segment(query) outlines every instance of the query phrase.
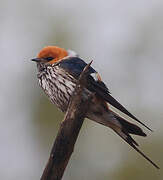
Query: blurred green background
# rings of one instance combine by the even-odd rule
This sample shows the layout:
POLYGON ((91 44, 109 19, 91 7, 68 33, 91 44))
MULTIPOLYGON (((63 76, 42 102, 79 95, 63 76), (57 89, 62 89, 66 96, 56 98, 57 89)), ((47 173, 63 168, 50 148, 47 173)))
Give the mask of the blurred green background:
POLYGON ((50 103, 38 85, 37 80, 37 75, 36 65, 30 59, 36 57, 37 53, 46 45, 55 45, 74 50, 83 58, 88 62, 93 59, 93 67, 99 71, 103 79, 108 86, 114 97, 118 99, 121 103, 141 120, 154 130, 153 134, 144 129, 148 136, 147 138, 135 137, 144 152, 161 167, 161 170, 157 170, 133 150, 108 128, 88 120, 85 120, 75 147, 75 150, 64 175, 64 180, 130 180, 142 180, 146 179, 151 180, 163 180, 163 120, 163 49, 163 0, 139 0, 135 1, 107 0, 94 1, 62 0, 39 0, 34 1, 30 0, 0 0, 0 50, 1 54, 0 83, 0 140, 1 144, 0 151, 0 179, 5 180, 34 180, 39 179, 47 162, 52 145, 57 133, 63 114, 57 110, 55 106, 50 103))

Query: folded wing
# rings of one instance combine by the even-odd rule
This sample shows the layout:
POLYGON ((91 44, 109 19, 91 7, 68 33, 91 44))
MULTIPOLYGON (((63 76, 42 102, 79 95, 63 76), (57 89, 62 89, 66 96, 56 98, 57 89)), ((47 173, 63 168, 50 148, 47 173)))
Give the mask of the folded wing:
MULTIPOLYGON (((87 87, 90 91, 95 92, 98 96, 102 98, 114 107, 116 108, 133 119, 138 122, 144 126, 149 130, 152 131, 151 129, 139 120, 133 115, 123 106, 114 98, 111 95, 106 85, 99 79, 94 78, 93 75, 97 73, 91 66, 88 70, 87 82, 87 87)), ((77 57, 71 57, 67 59, 65 59, 56 64, 58 65, 62 68, 64 69, 77 79, 84 68, 87 64, 81 59, 77 57)))

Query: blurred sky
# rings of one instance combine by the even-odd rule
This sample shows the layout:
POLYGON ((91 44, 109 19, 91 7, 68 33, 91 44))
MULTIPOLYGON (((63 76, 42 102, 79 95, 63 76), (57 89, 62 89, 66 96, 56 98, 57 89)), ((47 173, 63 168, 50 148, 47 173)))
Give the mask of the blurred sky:
MULTIPOLYGON (((163 44, 163 0, 139 0, 135 1, 105 0, 95 1, 61 0, 57 1, 51 0, 42 0, 36 1, 28 0, 0 0, 0 43, 1 59, 0 82, 0 114, 1 116, 0 137, 1 146, 0 151, 0 179, 7 180, 15 179, 34 180, 39 179, 48 159, 49 153, 63 115, 48 101, 38 86, 36 74, 36 65, 29 60, 36 56, 40 49, 47 45, 57 45, 67 49, 75 50, 78 54, 88 62, 93 59, 93 67, 97 69, 108 86, 113 95, 124 105, 140 119, 154 130, 154 134, 146 131, 149 135, 146 139, 138 138, 137 139, 142 147, 141 149, 160 165, 163 167, 163 160, 162 151, 163 145, 162 141, 163 135, 163 113, 162 109, 163 105, 163 82, 162 84, 163 70, 162 50, 163 44)), ((157 171, 135 152, 131 150, 126 144, 109 129, 100 125, 86 120, 83 126, 75 148, 75 151, 67 168, 63 179, 69 180, 78 179, 85 179, 94 180, 98 179, 105 180, 109 178, 113 180, 142 179, 152 179, 161 180, 163 177, 163 170, 157 171)))

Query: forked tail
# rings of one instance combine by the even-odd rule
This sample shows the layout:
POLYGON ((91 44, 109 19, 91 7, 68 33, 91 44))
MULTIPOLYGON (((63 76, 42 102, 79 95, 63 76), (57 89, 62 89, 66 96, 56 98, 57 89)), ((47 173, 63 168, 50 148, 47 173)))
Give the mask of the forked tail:
POLYGON ((153 161, 137 148, 138 144, 130 135, 131 134, 133 134, 141 136, 146 136, 146 134, 142 131, 143 130, 136 125, 131 123, 130 123, 124 119, 113 112, 111 112, 115 115, 114 116, 118 121, 121 125, 121 129, 120 127, 112 128, 117 134, 133 148, 140 154, 155 167, 158 169, 160 169, 153 161))

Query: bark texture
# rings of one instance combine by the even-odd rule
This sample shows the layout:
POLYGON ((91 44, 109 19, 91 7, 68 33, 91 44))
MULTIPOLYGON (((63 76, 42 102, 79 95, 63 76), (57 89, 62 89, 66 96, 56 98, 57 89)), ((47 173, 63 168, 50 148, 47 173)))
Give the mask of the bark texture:
POLYGON ((78 135, 83 123, 86 114, 89 106, 89 104, 93 95, 90 91, 87 96, 83 96, 83 90, 85 86, 86 80, 85 80, 87 73, 87 71, 92 62, 90 62, 85 68, 81 74, 78 81, 73 95, 70 102, 66 113, 64 119, 61 123, 58 133, 52 148, 48 162, 44 170, 41 180, 61 180, 64 173, 66 167, 73 152, 75 143, 77 139, 78 135))

